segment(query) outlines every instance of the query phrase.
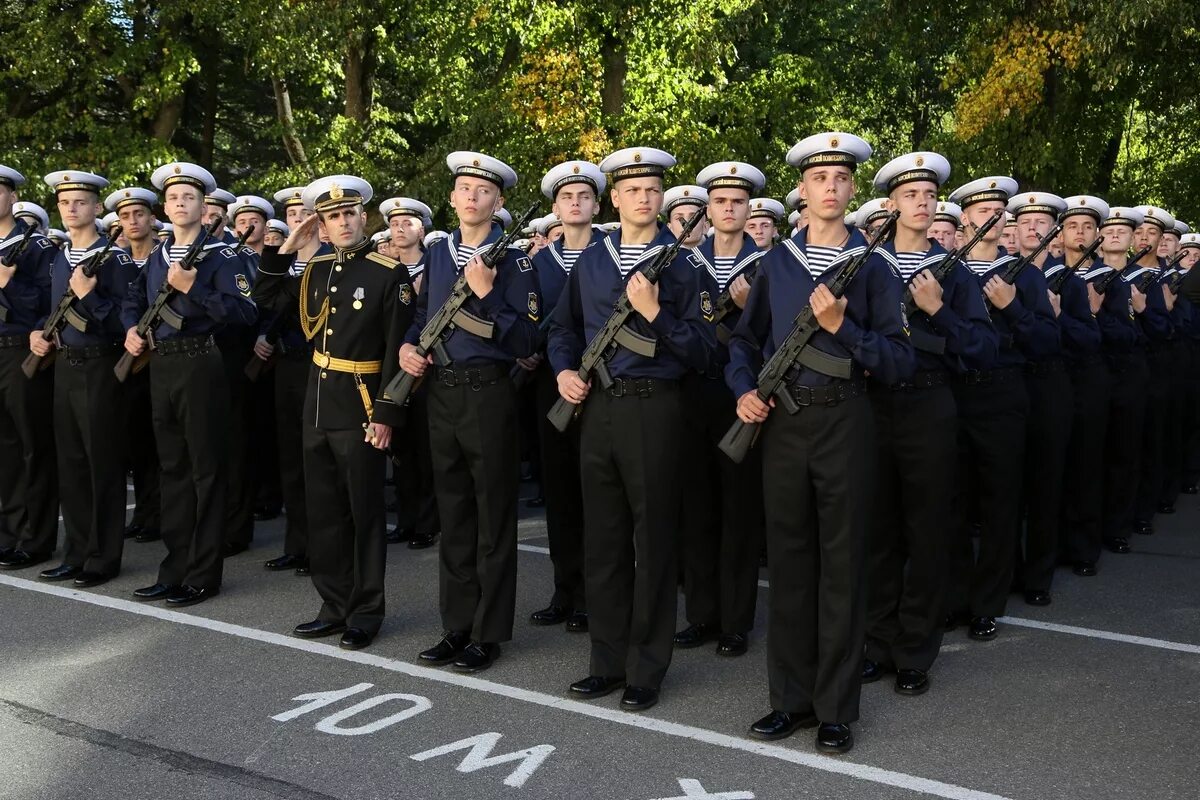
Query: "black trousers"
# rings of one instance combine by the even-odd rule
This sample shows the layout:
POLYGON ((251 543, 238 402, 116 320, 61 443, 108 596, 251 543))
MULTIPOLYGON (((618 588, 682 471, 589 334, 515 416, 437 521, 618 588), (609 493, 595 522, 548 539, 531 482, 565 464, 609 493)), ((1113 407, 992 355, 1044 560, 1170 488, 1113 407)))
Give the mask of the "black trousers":
POLYGON ((1100 552, 1106 500, 1103 467, 1105 460, 1105 438, 1108 425, 1112 391, 1112 379, 1108 368, 1103 361, 1081 364, 1071 370, 1073 409, 1064 483, 1062 540, 1060 539, 1059 553, 1067 562, 1096 561, 1100 552))
POLYGON ((52 420, 53 370, 46 370, 27 380, 19 367, 29 352, 27 347, 0 348, 0 454, 0 509, 5 523, 0 528, 0 548, 19 548, 33 555, 47 555, 54 551, 57 542, 59 501, 52 420))
POLYGON ((1187 345, 1188 355, 1186 373, 1189 377, 1185 389, 1186 417, 1188 421, 1184 430, 1184 462, 1182 484, 1186 486, 1195 486, 1200 476, 1200 339, 1189 338, 1187 345))
MULTIPOLYGON (((1127 536, 1133 523, 1141 465, 1143 431, 1149 369, 1143 351, 1137 350, 1128 353, 1111 355, 1106 359, 1111 378, 1111 393, 1104 439, 1103 477, 1104 497, 1101 537, 1106 540, 1127 536)), ((1096 561, 1101 547, 1097 544, 1085 560, 1096 561)))
POLYGON ((401 530, 410 529, 419 534, 436 534, 441 528, 437 504, 428 419, 428 389, 423 382, 410 397, 408 413, 408 423, 399 442, 393 436, 393 447, 397 457, 406 467, 395 471, 398 525, 401 530))
POLYGON ((957 462, 957 410, 951 387, 947 385, 929 388, 896 390, 873 386, 870 396, 875 416, 875 447, 878 466, 877 487, 871 506, 869 542, 866 658, 899 669, 930 670, 940 648, 944 631, 946 581, 951 539, 956 531, 953 520, 957 462))
POLYGON ((1186 444, 1193 424, 1192 407, 1190 403, 1189 392, 1194 383, 1189 342, 1181 338, 1176 341, 1172 349, 1172 367, 1169 374, 1169 386, 1165 409, 1163 441, 1163 469, 1162 484, 1157 502, 1162 506, 1173 506, 1177 499, 1184 481, 1186 444))
POLYGON ((115 576, 120 569, 124 538, 126 491, 125 474, 126 448, 124 418, 125 392, 112 371, 120 355, 70 361, 60 354, 55 363, 54 423, 62 512, 65 530, 64 563, 92 572, 115 576))
POLYGON ((125 412, 123 423, 127 435, 126 462, 133 478, 135 503, 131 523, 146 529, 157 531, 161 526, 160 468, 154 435, 152 413, 149 370, 144 370, 128 377, 124 384, 125 412))
POLYGON ((950 588, 946 607, 948 611, 976 616, 995 617, 1003 615, 1012 581, 1018 531, 1025 449, 1025 432, 1029 403, 1024 382, 1018 375, 1008 379, 979 384, 954 383, 953 388, 959 415, 959 488, 955 514, 956 529, 951 542, 950 588), (971 534, 977 523, 980 537, 977 554, 973 546, 971 534))
POLYGON ((1140 469, 1134 518, 1138 522, 1150 522, 1155 514, 1166 471, 1164 438, 1166 430, 1171 381, 1171 372, 1174 368, 1173 343, 1166 342, 1147 348, 1147 362, 1149 366, 1149 379, 1143 390, 1146 400, 1142 427, 1140 469))
POLYGON ((226 384, 229 396, 229 424, 225 433, 229 453, 227 489, 227 504, 224 543, 229 546, 249 546, 253 538, 254 519, 253 514, 259 481, 253 470, 255 458, 254 452, 264 445, 255 428, 254 384, 245 376, 244 366, 253 354, 254 332, 239 331, 224 335, 218 342, 226 374, 226 384))
POLYGON ((537 368, 534 376, 541 456, 543 492, 550 556, 554 572, 554 591, 551 604, 582 612, 587 610, 584 574, 584 517, 580 469, 580 426, 572 424, 564 434, 557 431, 547 419, 547 414, 559 396, 556 379, 547 361, 537 368))
POLYGON ((377 634, 384 620, 386 550, 384 485, 386 462, 384 453, 365 442, 363 429, 325 430, 306 424, 303 430, 303 461, 307 492, 308 548, 313 583, 324 602, 317 618, 362 629, 372 636, 377 634))
POLYGON ((671 661, 677 604, 677 534, 680 488, 678 449, 682 438, 681 393, 677 383, 661 382, 649 396, 614 397, 596 387, 589 396, 580 420, 581 477, 585 527, 584 564, 591 647, 590 674, 625 678, 629 686, 659 688, 671 661))
POLYGON ((1017 550, 1021 557, 1019 577, 1023 591, 1049 591, 1058 559, 1064 481, 1074 405, 1070 378, 1065 369, 1045 373, 1026 375, 1025 383, 1030 405, 1026 428, 1026 452, 1024 471, 1024 499, 1026 518, 1023 553, 1017 550))
POLYGON ((717 445, 736 418, 736 399, 723 380, 692 374, 683 380, 685 436, 680 452, 685 481, 681 506, 681 545, 687 622, 710 625, 725 633, 745 633, 753 628, 758 591, 759 566, 763 539, 764 520, 760 450, 753 448, 741 464, 736 464, 717 449, 717 445))
POLYGON ((796 713, 813 712, 821 722, 846 724, 859 719, 860 678, 865 629, 867 528, 875 474, 874 422, 869 399, 860 397, 829 407, 811 406, 792 416, 776 408, 765 425, 761 438, 767 545, 770 580, 767 665, 772 709, 796 713))
POLYGON ((168 551, 159 568, 159 582, 169 586, 185 584, 198 588, 219 588, 223 571, 222 547, 226 517, 226 477, 228 473, 228 441, 229 410, 225 371, 219 352, 214 348, 202 354, 155 355, 150 365, 154 431, 161 467, 162 537, 168 551))
POLYGON ((307 557, 309 535, 302 437, 304 428, 303 415, 311 358, 284 356, 277 359, 273 370, 276 434, 280 480, 286 520, 284 547, 284 554, 299 557, 307 557))
POLYGON ((518 438, 515 391, 512 382, 505 377, 476 389, 468 385, 448 386, 433 379, 429 387, 428 414, 436 494, 442 529, 439 552, 440 576, 440 608, 445 631, 469 632, 473 640, 487 644, 510 641, 514 622, 517 570, 517 503, 519 483, 518 438))

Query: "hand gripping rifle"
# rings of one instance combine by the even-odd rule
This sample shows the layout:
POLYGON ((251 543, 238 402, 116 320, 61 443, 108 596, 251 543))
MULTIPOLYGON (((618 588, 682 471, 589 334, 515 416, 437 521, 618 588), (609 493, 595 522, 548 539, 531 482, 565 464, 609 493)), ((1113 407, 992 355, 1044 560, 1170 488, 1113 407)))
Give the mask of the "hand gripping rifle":
MULTIPOLYGON (((147 348, 137 357, 126 351, 113 369, 119 382, 124 382, 132 372, 139 372, 149 361, 153 348, 153 331, 162 321, 179 331, 183 325, 183 320, 167 303, 174 296, 175 291, 165 277, 154 300, 143 314, 136 327, 137 334, 147 341, 147 348)), ((179 263, 180 269, 191 270, 203 251, 204 246, 224 221, 218 218, 212 222, 210 226, 202 231, 191 244, 179 263)))
POLYGON ((1063 288, 1070 276, 1076 272, 1081 266, 1094 256, 1102 242, 1103 237, 1098 235, 1096 239, 1085 249, 1078 260, 1068 268, 1064 263, 1064 268, 1049 279, 1048 284, 1049 290, 1057 295, 1061 295, 1063 288))
MULTIPOLYGON (((605 390, 614 384, 607 363, 621 346, 647 357, 654 357, 656 342, 641 336, 627 328, 626 324, 635 312, 625 289, 617 300, 612 313, 584 350, 578 372, 580 379, 586 383, 594 377, 605 390)), ((686 239, 706 213, 701 208, 686 222, 674 242, 662 249, 639 270, 650 284, 657 283, 662 273, 674 260, 686 239)), ((574 418, 582 411, 583 403, 573 404, 560 396, 546 416, 558 432, 565 432, 574 418)))
MULTIPOLYGON (((17 260, 27 248, 32 237, 37 231, 37 226, 32 224, 26 223, 27 227, 25 232, 20 240, 6 257, 0 259, 0 265, 7 268, 11 268, 16 264, 17 260)), ((0 307, 0 323, 4 323, 8 321, 9 310, 4 307, 0 307)))
MULTIPOLYGON (((463 308, 468 299, 474 296, 466 279, 466 268, 456 280, 447 299, 422 329, 416 348, 419 355, 423 358, 432 351, 440 363, 445 364, 450 361, 444 347, 444 339, 457 327, 485 338, 492 338, 493 324, 469 314, 463 308)), ((535 202, 481 257, 485 266, 490 269, 495 267, 502 259, 512 244, 520 235, 526 224, 539 209, 540 203, 535 202)), ((405 405, 409 397, 419 384, 419 379, 401 369, 383 390, 383 397, 398 405, 405 405)))
POLYGON ((1175 258, 1160 272, 1154 272, 1150 270, 1143 276, 1138 284, 1138 290, 1145 295, 1154 282, 1173 269, 1177 268, 1185 254, 1181 249, 1175 258))
MULTIPOLYGON (((793 414, 799 410, 786 384, 789 374, 820 327, 811 305, 806 305, 795 318, 791 329, 779 347, 762 368, 758 377, 757 395, 764 402, 769 402, 772 397, 778 397, 788 413, 793 414)), ((890 235, 899 216, 899 212, 892 212, 876 232, 863 252, 846 263, 828 285, 830 291, 837 300, 844 296, 856 276, 866 264, 873 253, 890 235)), ((736 463, 741 463, 756 440, 760 429, 760 423, 748 423, 738 418, 729 429, 718 445, 720 450, 736 463)))
MULTIPOLYGON (((1004 210, 998 210, 991 218, 978 228, 972 238, 959 247, 948 253, 931 271, 933 278, 940 284, 948 277, 959 262, 965 260, 969 254, 983 239, 986 235, 1005 215, 1004 210)), ((945 352, 945 340, 921 328, 913 327, 910 331, 910 338, 914 347, 925 352, 941 355, 945 352)), ((905 309, 911 309, 916 307, 910 283, 906 288, 903 303, 905 309)))
MULTIPOLYGON (((1113 269, 1091 284, 1097 293, 1104 294, 1108 288, 1123 272, 1113 269)), ((1137 263, 1140 259, 1149 253, 1151 248, 1148 246, 1143 246, 1127 263, 1126 270, 1130 266, 1137 263)))
MULTIPOLYGON (((1018 258, 1008 266, 1000 276, 1006 284, 1013 285, 1022 271, 1034 261, 1049 245, 1062 229, 1062 222, 1058 221, 1054 226, 1038 243, 1037 247, 1029 254, 1018 258)), ((993 304, 989 300, 989 306, 993 304)))
MULTIPOLYGON (((59 341, 59 335, 64 326, 68 324, 82 332, 87 329, 87 322, 74 308, 76 296, 73 290, 68 286, 55 309, 48 318, 42 333, 43 338, 48 342, 53 341, 57 345, 59 341)), ((76 267, 88 278, 94 277, 108 257, 122 231, 117 227, 101 250, 76 267)), ((56 350, 52 350, 44 357, 31 352, 22 362, 21 369, 27 378, 32 378, 38 371, 51 365, 56 358, 56 350)))

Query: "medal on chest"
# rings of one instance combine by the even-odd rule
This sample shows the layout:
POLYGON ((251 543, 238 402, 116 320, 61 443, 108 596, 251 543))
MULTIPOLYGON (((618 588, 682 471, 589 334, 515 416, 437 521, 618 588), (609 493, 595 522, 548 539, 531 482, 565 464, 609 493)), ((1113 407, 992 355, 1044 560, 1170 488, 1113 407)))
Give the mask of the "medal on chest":
POLYGON ((361 310, 364 306, 362 301, 365 296, 365 290, 361 287, 357 287, 352 295, 354 299, 352 305, 355 310, 361 310))

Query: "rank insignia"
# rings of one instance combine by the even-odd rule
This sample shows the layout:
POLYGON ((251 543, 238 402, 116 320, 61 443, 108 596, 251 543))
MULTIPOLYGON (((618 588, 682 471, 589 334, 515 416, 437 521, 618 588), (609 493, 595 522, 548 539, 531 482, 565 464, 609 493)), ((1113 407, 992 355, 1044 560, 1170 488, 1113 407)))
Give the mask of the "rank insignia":
POLYGON ((539 302, 538 295, 535 291, 528 293, 527 307, 530 317, 536 320, 539 315, 539 302))
POLYGON ((237 274, 235 277, 235 283, 236 287, 241 294, 246 297, 249 297, 251 293, 251 289, 249 281, 246 275, 242 274, 237 274))
POLYGON ((709 291, 702 291, 700 294, 700 305, 701 311, 706 321, 711 322, 714 320, 714 306, 709 291))
POLYGON ((413 290, 411 284, 405 283, 400 286, 399 298, 400 302, 405 305, 410 305, 413 299, 413 290))

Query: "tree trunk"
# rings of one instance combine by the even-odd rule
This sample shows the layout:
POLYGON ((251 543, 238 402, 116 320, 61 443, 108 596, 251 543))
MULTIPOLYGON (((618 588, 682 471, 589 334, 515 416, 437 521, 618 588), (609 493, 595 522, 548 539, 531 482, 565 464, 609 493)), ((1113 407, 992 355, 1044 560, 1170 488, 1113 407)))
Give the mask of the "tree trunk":
POLYGON ((168 144, 173 138, 183 113, 185 96, 182 88, 178 93, 167 100, 160 107, 151 125, 151 135, 157 140, 168 144))
POLYGON ((201 66, 201 81, 203 85, 204 93, 202 115, 201 140, 199 146, 199 164, 211 171, 214 160, 216 119, 218 110, 218 96, 220 89, 220 66, 219 55, 211 49, 206 49, 204 53, 205 58, 201 66))
POLYGON ((345 87, 345 116, 362 123, 368 122, 373 98, 373 80, 375 68, 375 33, 368 31, 358 39, 352 39, 348 42, 344 65, 345 87))
POLYGON ((616 120, 623 113, 624 97, 624 82, 627 72, 627 59, 624 44, 610 31, 605 33, 602 45, 603 75, 601 106, 606 128, 611 138, 616 134, 616 120))
POLYGON ((285 79, 281 77, 272 77, 277 116, 282 129, 282 143, 287 154, 292 163, 302 167, 308 175, 313 175, 302 143, 295 128, 289 92, 285 79))

